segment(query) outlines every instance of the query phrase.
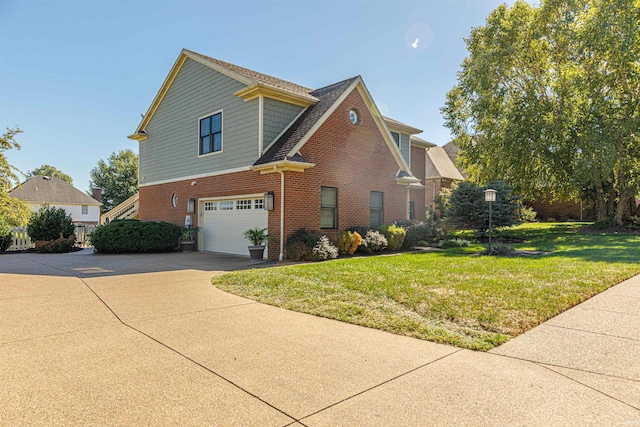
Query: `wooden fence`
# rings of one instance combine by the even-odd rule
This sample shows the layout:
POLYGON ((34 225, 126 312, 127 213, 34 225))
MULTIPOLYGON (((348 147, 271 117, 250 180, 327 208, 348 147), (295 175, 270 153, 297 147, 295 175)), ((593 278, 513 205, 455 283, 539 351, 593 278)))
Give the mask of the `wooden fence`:
MULTIPOLYGON (((10 246, 9 251, 14 250, 22 250, 32 248, 36 245, 31 240, 27 233, 27 226, 12 227, 13 237, 13 244, 10 246)), ((94 231, 97 225, 77 225, 75 230, 77 246, 85 247, 90 246, 88 235, 94 231)))

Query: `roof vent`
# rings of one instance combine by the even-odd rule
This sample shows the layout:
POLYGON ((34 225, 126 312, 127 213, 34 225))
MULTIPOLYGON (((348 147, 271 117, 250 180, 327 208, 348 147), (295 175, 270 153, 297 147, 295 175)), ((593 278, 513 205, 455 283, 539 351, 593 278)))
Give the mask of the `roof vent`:
POLYGON ((50 176, 43 176, 43 179, 46 180, 52 180, 54 179, 50 176))

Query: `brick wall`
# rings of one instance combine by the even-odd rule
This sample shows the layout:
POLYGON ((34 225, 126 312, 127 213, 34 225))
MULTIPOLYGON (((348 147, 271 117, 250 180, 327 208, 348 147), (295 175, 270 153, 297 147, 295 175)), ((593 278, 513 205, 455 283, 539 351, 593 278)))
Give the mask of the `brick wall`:
MULTIPOLYGON (((411 169, 415 177, 421 180, 421 183, 426 186, 425 180, 425 161, 426 151, 424 148, 416 147, 411 147, 411 169)), ((415 220, 424 221, 425 217, 426 195, 426 188, 423 190, 417 189, 411 190, 410 197, 411 201, 413 201, 415 206, 415 220)))

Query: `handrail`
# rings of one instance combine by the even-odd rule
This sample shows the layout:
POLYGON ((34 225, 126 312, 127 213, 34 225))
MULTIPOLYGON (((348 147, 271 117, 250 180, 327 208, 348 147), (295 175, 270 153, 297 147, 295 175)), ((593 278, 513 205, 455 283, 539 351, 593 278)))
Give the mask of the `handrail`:
POLYGON ((138 214, 138 209, 139 193, 137 193, 132 196, 115 207, 109 211, 101 215, 100 222, 102 225, 116 219, 129 219, 134 217, 138 214))

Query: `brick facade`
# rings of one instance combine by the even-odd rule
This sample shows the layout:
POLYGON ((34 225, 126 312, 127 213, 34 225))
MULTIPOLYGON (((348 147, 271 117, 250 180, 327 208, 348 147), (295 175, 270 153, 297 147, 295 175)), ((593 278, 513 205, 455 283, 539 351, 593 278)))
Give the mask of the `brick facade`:
MULTIPOLYGON (((338 227, 334 230, 321 230, 335 241, 342 230, 354 226, 367 226, 370 221, 370 191, 384 192, 384 221, 390 222, 407 218, 406 187, 397 184, 395 180, 399 167, 360 94, 354 89, 300 150, 302 156, 316 166, 303 172, 284 171, 285 185, 285 237, 300 228, 320 230, 320 195, 322 186, 336 187, 338 191, 338 227), (349 119, 350 109, 356 109, 360 121, 354 126, 349 119)), ((165 221, 183 226, 186 214, 187 199, 230 196, 274 192, 274 210, 269 212, 269 233, 272 237, 269 247, 269 259, 277 259, 279 254, 280 216, 280 173, 273 173, 262 175, 254 170, 229 174, 140 187, 140 220, 165 221), (172 207, 171 198, 174 193, 179 197, 178 207, 172 207)), ((411 200, 415 201, 416 219, 424 219, 424 190, 411 190, 411 200)), ((413 153, 422 165, 422 176, 424 176, 424 150, 415 149, 413 153)), ((198 212, 192 214, 194 225, 198 225, 198 212)))
MULTIPOLYGON (((427 185, 424 181, 426 164, 426 152, 425 148, 411 146, 411 169, 415 176, 421 180, 422 184, 427 185)), ((414 219, 418 221, 425 221, 426 193, 426 187, 424 190, 418 189, 411 190, 410 199, 414 205, 414 219)))

